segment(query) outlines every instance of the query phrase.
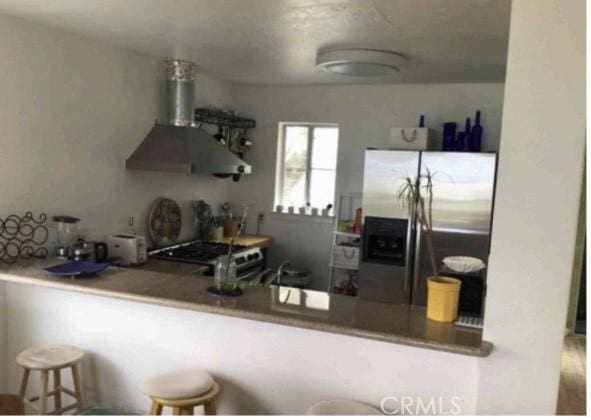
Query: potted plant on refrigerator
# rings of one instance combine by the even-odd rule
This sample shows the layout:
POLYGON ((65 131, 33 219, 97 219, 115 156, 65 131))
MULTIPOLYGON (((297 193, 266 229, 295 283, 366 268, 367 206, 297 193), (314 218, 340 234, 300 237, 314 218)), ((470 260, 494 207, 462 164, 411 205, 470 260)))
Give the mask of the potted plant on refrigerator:
POLYGON ((427 318, 442 322, 453 322, 457 317, 459 295, 461 280, 450 277, 440 276, 433 245, 433 218, 432 214, 433 194, 433 175, 427 167, 426 173, 415 177, 406 177, 405 181, 397 193, 397 197, 407 210, 411 219, 415 218, 421 229, 426 243, 432 274, 427 280, 427 318))

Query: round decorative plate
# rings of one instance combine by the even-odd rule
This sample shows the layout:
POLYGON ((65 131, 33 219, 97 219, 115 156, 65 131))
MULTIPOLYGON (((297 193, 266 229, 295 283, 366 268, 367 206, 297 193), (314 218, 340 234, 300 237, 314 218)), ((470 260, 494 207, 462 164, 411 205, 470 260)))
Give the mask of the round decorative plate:
POLYGON ((149 216, 148 225, 150 237, 156 246, 166 246, 176 243, 179 237, 181 228, 181 211, 177 202, 171 199, 165 198, 159 198, 152 206, 149 216))

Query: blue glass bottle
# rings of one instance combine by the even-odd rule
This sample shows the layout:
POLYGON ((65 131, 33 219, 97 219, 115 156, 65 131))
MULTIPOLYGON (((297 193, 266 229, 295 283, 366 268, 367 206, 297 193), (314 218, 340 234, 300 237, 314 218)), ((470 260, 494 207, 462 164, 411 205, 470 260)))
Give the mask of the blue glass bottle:
POLYGON ((455 143, 455 151, 464 151, 465 147, 465 144, 466 132, 459 132, 455 143))
POLYGON ((479 109, 476 113, 475 124, 472 130, 470 138, 468 140, 468 150, 474 152, 481 152, 481 146, 483 129, 480 123, 480 113, 479 109))
MULTIPOLYGON (((464 130, 461 142, 461 148, 457 143, 456 146, 456 150, 460 152, 464 150, 466 147, 466 143, 470 141, 470 137, 472 129, 472 127, 470 123, 470 118, 466 118, 466 125, 464 126, 464 130)), ((460 142, 459 141, 459 137, 460 135, 458 133, 458 140, 456 140, 456 143, 460 142)))
POLYGON ((425 126, 425 117, 424 115, 420 115, 419 124, 419 128, 424 128, 425 126))
POLYGON ((442 151, 453 151, 455 147, 455 141, 457 124, 454 122, 447 122, 443 124, 443 130, 442 151))

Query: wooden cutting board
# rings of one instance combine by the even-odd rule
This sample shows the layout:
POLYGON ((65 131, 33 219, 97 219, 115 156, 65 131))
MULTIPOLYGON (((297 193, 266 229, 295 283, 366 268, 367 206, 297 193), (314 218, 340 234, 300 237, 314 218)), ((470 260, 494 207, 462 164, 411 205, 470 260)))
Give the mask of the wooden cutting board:
MULTIPOLYGON (((264 236, 242 235, 237 239, 236 244, 250 247, 254 247, 265 248, 270 246, 272 242, 272 238, 264 236)), ((226 243, 230 243, 231 238, 225 237, 220 241, 226 243)))

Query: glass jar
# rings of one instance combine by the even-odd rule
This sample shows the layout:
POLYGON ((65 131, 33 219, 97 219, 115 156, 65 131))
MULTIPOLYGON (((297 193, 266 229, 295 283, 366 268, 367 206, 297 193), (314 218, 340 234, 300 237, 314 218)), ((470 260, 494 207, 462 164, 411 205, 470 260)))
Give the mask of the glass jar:
POLYGON ((214 283, 217 290, 222 293, 230 293, 234 292, 238 284, 237 277, 237 268, 235 259, 233 255, 229 254, 217 258, 215 266, 215 272, 214 283))

